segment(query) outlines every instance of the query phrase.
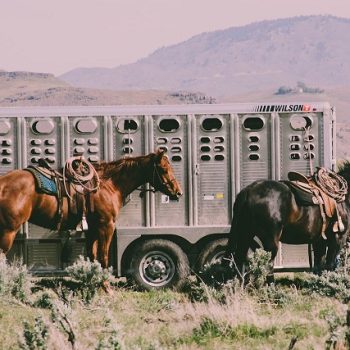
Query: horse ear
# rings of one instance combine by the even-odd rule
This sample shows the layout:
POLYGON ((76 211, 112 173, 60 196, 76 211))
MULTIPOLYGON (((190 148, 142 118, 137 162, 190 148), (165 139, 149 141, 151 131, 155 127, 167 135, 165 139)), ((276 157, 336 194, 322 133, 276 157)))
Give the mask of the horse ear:
POLYGON ((165 150, 158 149, 156 152, 156 161, 159 162, 160 162, 165 153, 165 150))

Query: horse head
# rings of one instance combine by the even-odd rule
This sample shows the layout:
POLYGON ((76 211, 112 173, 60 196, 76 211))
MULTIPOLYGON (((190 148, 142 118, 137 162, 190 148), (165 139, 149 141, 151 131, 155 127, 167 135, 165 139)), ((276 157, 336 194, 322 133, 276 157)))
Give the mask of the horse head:
POLYGON ((153 187, 157 190, 169 196, 170 200, 179 200, 180 196, 182 196, 182 191, 180 185, 177 181, 174 174, 173 170, 168 158, 165 154, 165 151, 158 150, 153 156, 153 171, 152 176, 150 182, 153 187))

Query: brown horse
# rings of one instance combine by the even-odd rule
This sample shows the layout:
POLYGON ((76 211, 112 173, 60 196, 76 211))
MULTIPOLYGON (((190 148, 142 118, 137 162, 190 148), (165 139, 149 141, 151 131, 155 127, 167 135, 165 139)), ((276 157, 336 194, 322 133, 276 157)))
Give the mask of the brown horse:
MULTIPOLYGON (((260 180, 249 185, 239 193, 234 204, 233 217, 228 245, 226 253, 228 260, 233 256, 238 269, 242 270, 250 248, 254 249, 258 248, 255 237, 261 241, 263 248, 271 253, 271 266, 278 250, 279 242, 294 244, 301 244, 312 243, 314 252, 314 271, 319 274, 323 269, 331 270, 336 267, 338 255, 341 247, 346 241, 350 228, 350 203, 349 192, 345 193, 345 201, 338 204, 338 214, 342 220, 343 229, 334 229, 337 217, 327 218, 325 234, 322 236, 323 219, 318 205, 301 205, 286 181, 260 180)), ((337 173, 350 185, 350 163, 345 162, 337 173)))
MULTIPOLYGON (((87 239, 87 254, 93 260, 97 258, 104 268, 108 267, 108 252, 115 228, 115 223, 124 200, 130 193, 143 184, 150 183, 155 189, 167 195, 172 199, 178 200, 182 194, 180 186, 176 180, 167 156, 162 151, 144 156, 123 159, 107 163, 103 162, 94 165, 100 179, 100 188, 95 192, 90 194, 89 202, 93 203, 93 210, 87 212, 86 219, 88 224, 87 239)), ((5 254, 10 250, 17 232, 22 224, 28 221, 39 226, 55 230, 59 227, 63 230, 74 229, 81 219, 70 212, 67 199, 63 202, 61 218, 58 224, 57 215, 59 207, 57 197, 42 193, 38 193, 34 177, 30 172, 23 170, 14 170, 0 178, 0 248, 5 254)))

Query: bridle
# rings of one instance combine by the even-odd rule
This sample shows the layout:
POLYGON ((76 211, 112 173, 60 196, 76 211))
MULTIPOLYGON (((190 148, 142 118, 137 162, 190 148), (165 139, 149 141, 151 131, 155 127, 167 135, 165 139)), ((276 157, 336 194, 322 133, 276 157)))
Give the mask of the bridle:
POLYGON ((157 179, 162 187, 168 191, 169 192, 171 192, 171 185, 176 181, 175 176, 171 179, 164 181, 163 177, 159 174, 158 166, 157 165, 155 161, 153 164, 152 182, 152 186, 155 188, 148 189, 144 189, 138 188, 137 190, 141 191, 140 192, 140 197, 144 197, 143 196, 146 192, 150 192, 155 193, 159 191, 161 190, 156 188, 155 187, 155 180, 157 179))

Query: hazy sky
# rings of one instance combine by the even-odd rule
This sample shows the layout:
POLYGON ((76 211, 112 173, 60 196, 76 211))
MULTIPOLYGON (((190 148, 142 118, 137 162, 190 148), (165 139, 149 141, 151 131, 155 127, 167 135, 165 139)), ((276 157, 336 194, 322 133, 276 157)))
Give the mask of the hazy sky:
POLYGON ((200 33, 242 25, 261 20, 291 17, 301 15, 326 14, 350 18, 350 0, 171 0, 0 0, 0 69, 8 70, 25 70, 39 72, 49 72, 58 75, 78 67, 112 67, 131 62, 146 56, 158 48, 180 42, 200 33))

